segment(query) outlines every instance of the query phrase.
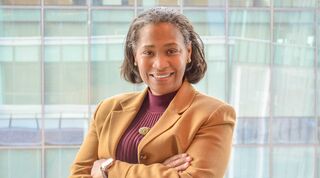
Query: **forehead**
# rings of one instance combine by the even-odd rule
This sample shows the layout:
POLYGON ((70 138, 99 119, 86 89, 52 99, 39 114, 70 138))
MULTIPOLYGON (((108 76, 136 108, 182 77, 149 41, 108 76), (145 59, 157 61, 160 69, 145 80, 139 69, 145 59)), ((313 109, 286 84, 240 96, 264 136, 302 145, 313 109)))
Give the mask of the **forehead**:
POLYGON ((184 40, 183 36, 179 29, 173 24, 166 22, 160 22, 162 23, 150 24, 146 25, 139 30, 139 37, 137 41, 140 42, 157 42, 170 41, 175 42, 173 41, 179 42, 183 42, 184 40))

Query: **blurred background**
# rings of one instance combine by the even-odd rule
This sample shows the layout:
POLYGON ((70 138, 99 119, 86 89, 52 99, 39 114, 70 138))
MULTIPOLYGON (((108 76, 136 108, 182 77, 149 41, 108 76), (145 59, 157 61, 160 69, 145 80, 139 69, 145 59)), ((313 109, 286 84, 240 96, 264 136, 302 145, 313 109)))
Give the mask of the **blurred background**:
POLYGON ((0 0, 0 178, 66 178, 69 172, 69 168, 88 128, 89 121, 97 103, 105 98, 119 93, 140 90, 146 86, 129 84, 120 78, 119 70, 123 57, 123 42, 131 20, 145 9, 155 6, 168 6, 178 9, 189 18, 205 43, 208 71, 205 78, 195 87, 208 95, 215 96, 232 104, 237 111, 238 121, 235 132, 232 156, 225 178, 320 178, 320 147, 319 143, 320 129, 320 0, 147 0, 0 0))

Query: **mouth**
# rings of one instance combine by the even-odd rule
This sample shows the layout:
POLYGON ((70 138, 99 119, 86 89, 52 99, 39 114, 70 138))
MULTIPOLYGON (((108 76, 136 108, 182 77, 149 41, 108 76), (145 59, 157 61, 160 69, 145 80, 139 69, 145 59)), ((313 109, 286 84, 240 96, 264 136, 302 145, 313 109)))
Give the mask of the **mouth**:
POLYGON ((163 79, 171 77, 174 73, 175 72, 170 72, 172 73, 157 74, 158 73, 150 74, 150 75, 156 79, 163 79))

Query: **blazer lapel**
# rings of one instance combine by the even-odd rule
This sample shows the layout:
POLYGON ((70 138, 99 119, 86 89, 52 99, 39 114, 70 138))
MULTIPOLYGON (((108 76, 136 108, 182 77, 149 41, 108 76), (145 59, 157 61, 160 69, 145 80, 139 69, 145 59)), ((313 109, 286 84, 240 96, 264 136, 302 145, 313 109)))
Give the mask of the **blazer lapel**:
POLYGON ((147 92, 146 88, 143 92, 134 97, 120 101, 121 109, 112 111, 110 117, 110 121, 109 128, 106 130, 107 134, 106 133, 108 139, 109 137, 109 142, 105 145, 108 149, 111 155, 115 157, 116 156, 116 152, 117 146, 122 136, 132 121, 134 119, 142 104, 145 96, 147 92))
POLYGON ((159 119, 158 121, 150 130, 141 141, 138 146, 138 152, 139 152, 151 141, 164 132, 169 129, 178 121, 182 114, 191 104, 194 98, 196 92, 195 91, 191 84, 186 81, 184 81, 184 82, 180 88, 176 95, 166 110, 163 114, 159 119))

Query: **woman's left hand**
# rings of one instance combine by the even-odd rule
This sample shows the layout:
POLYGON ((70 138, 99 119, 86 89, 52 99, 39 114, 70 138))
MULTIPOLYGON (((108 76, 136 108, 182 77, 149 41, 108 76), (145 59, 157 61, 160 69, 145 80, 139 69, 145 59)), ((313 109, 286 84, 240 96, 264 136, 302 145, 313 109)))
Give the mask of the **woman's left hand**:
POLYGON ((101 160, 97 160, 95 161, 91 170, 91 174, 92 178, 103 178, 102 171, 101 173, 100 167, 103 162, 107 160, 105 159, 99 159, 101 160))

